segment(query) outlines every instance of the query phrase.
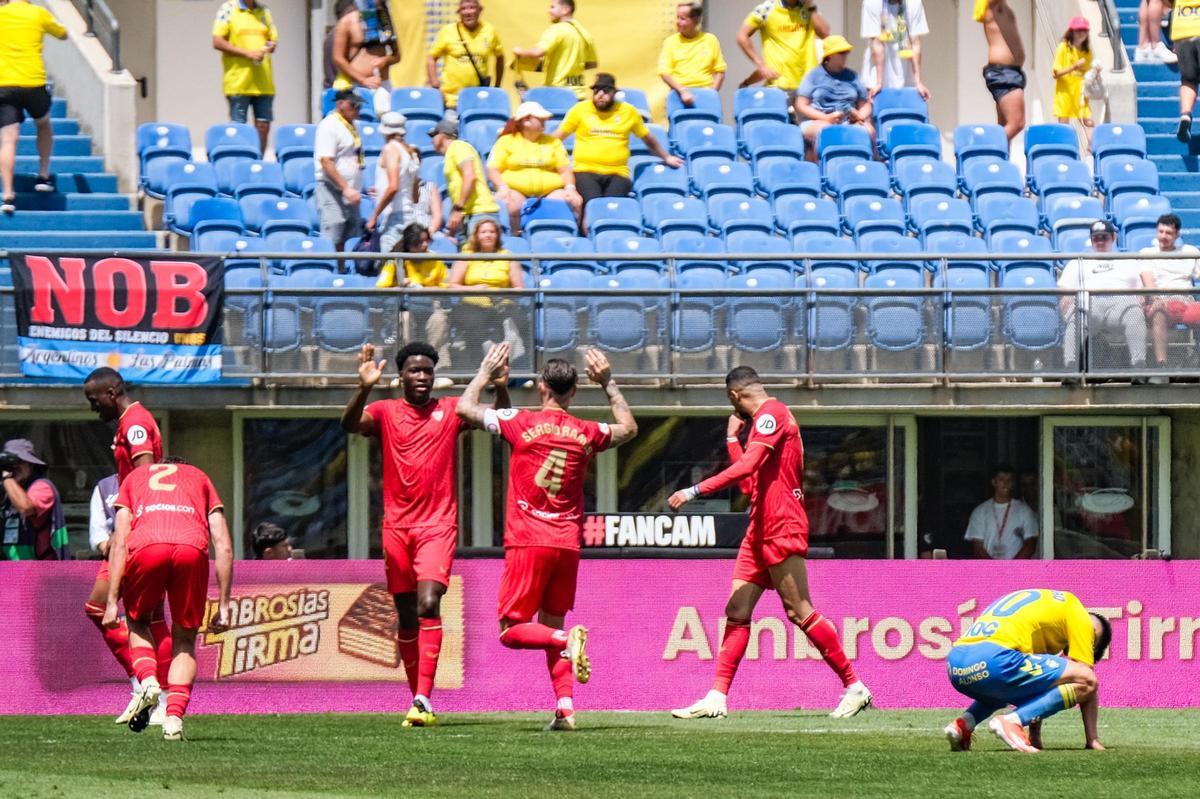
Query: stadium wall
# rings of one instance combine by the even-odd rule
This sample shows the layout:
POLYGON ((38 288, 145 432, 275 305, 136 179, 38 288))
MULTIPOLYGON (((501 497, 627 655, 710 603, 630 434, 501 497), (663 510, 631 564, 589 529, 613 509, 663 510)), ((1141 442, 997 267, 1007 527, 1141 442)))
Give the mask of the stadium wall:
MULTIPOLYGON (((1161 688, 1188 684, 1195 669, 1200 618, 1200 564, 1152 562, 991 563, 820 561, 809 564, 818 605, 839 629, 848 655, 882 708, 958 707, 966 703, 946 681, 944 660, 953 641, 995 597, 1031 585, 1071 590, 1089 607, 1113 619, 1114 635, 1110 656, 1098 666, 1102 707, 1200 707, 1200 692, 1161 688)), ((379 563, 240 563, 235 570, 236 626, 225 633, 203 632, 198 639, 199 682, 190 707, 197 713, 402 711, 409 702, 392 635, 396 624, 379 563)), ((576 690, 581 710, 667 710, 699 697, 711 682, 731 564, 727 561, 584 560, 572 620, 590 627, 589 650, 594 666, 592 681, 576 690)), ((82 612, 96 564, 5 564, 3 584, 11 647, 0 663, 0 714, 108 713, 125 703, 129 683, 82 612)), ((442 609, 446 634, 436 685, 438 710, 453 712, 542 709, 553 704, 541 654, 506 650, 497 640, 495 605, 501 566, 500 560, 459 561, 442 609)), ((758 609, 747 654, 730 701, 736 709, 825 709, 833 705, 841 686, 773 600, 758 609)))

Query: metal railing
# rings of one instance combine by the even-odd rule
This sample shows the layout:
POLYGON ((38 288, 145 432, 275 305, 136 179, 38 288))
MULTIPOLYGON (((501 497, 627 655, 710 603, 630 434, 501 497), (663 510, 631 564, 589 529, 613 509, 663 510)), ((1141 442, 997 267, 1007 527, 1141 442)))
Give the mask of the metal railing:
POLYGON ((118 72, 122 71, 120 44, 120 27, 118 19, 104 0, 72 0, 73 4, 83 17, 87 26, 84 34, 97 38, 111 58, 112 66, 110 71, 118 72))
POLYGON ((1124 45, 1120 33, 1119 16, 1112 0, 1096 0, 1098 5, 1102 23, 1100 35, 1108 39, 1113 52, 1113 66, 1112 71, 1116 73, 1123 72, 1128 64, 1124 45))

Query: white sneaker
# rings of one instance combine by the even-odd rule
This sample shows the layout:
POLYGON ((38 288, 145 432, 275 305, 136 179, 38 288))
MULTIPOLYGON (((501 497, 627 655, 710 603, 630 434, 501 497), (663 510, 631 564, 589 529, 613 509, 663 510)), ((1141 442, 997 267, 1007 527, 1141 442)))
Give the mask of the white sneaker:
POLYGON ((575 625, 569 630, 566 654, 572 665, 572 670, 577 683, 584 684, 590 680, 590 674, 591 670, 590 661, 586 654, 587 629, 581 625, 575 625))
POLYGON ((131 697, 125 709, 113 722, 118 725, 127 724, 132 717, 138 705, 140 696, 138 690, 131 691, 131 697))
POLYGON ((575 731, 576 727, 575 714, 572 712, 568 714, 561 711, 556 711, 555 715, 551 721, 544 727, 544 731, 575 731))
POLYGON ((725 718, 727 714, 727 705, 726 696, 714 690, 710 690, 706 696, 690 706, 672 710, 671 715, 676 718, 683 719, 718 718, 725 718))
POLYGON ((1176 64, 1178 61, 1178 56, 1171 50, 1160 40, 1160 41, 1153 46, 1152 51, 1154 57, 1163 63, 1168 64, 1176 64))
MULTIPOLYGON (((162 726, 166 717, 166 706, 164 701, 160 701, 150 715, 149 722, 149 726, 162 726)), ((161 695, 160 700, 164 699, 166 695, 161 695)))
POLYGON ((828 715, 832 718, 849 718, 859 713, 871 705, 873 698, 870 692, 861 681, 857 681, 848 687, 842 696, 836 709, 828 715))
POLYGON ((1151 63, 1154 59, 1153 48, 1148 45, 1144 47, 1140 46, 1135 48, 1133 60, 1135 64, 1151 63))
POLYGON ((163 739, 167 741, 178 741, 182 740, 183 721, 182 718, 175 716, 166 716, 162 723, 163 739))

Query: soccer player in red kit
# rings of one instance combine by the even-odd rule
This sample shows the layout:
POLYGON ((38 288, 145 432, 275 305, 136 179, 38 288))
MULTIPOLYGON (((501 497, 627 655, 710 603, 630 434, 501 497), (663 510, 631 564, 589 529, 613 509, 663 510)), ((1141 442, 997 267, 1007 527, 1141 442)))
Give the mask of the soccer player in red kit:
POLYGON ((147 723, 150 709, 156 705, 163 688, 155 673, 155 641, 149 622, 165 598, 169 599, 173 625, 173 655, 167 683, 167 711, 162 727, 164 740, 181 740, 183 720, 196 674, 195 635, 204 621, 209 571, 208 551, 210 539, 213 547, 219 593, 219 613, 211 625, 214 630, 226 628, 231 617, 232 547, 220 499, 209 478, 200 469, 171 458, 167 462, 136 467, 122 482, 118 492, 115 531, 110 548, 110 583, 103 623, 111 627, 117 623, 118 598, 125 602, 133 667, 141 685, 129 727, 139 733, 147 723))
MULTIPOLYGON (((458 399, 431 396, 438 351, 424 342, 408 342, 396 355, 404 397, 365 403, 370 392, 382 376, 386 361, 376 362, 373 344, 364 345, 359 356, 359 387, 346 406, 341 422, 345 431, 378 438, 382 447, 384 520, 382 533, 388 590, 392 594, 399 618, 398 643, 414 701, 402 726, 433 726, 437 720, 430 701, 443 637, 439 603, 448 586, 458 535, 457 468, 457 438, 471 426, 456 415, 458 399)), ((498 404, 508 406, 507 371, 495 381, 498 404)))
MULTIPOLYGON (((116 421, 117 427, 112 446, 119 483, 137 466, 159 462, 163 455, 161 434, 153 415, 139 402, 132 400, 126 392, 122 376, 114 369, 103 366, 90 373, 84 383, 84 393, 93 411, 105 422, 116 421)), ((91 593, 84 607, 86 616, 98 627, 113 655, 131 677, 132 696, 125 710, 114 720, 118 725, 129 722, 139 689, 129 654, 129 633, 124 621, 108 628, 101 624, 109 585, 109 569, 106 559, 98 570, 91 593)), ((172 646, 169 628, 161 609, 152 622, 157 643, 158 675, 160 682, 165 682, 171 661, 172 646)), ((165 703, 152 716, 151 723, 160 725, 165 717, 165 703)), ((107 556, 108 541, 101 545, 100 553, 107 556)))
POLYGON ((605 390, 615 421, 614 425, 578 419, 566 413, 576 390, 576 368, 561 358, 546 361, 538 385, 542 408, 537 411, 486 408, 479 403, 480 390, 508 367, 509 344, 493 345, 457 406, 459 415, 502 437, 512 448, 506 506, 505 563, 499 590, 500 642, 508 648, 544 650, 557 702, 555 714, 546 730, 574 731, 573 684, 590 679, 590 665, 585 652, 587 630, 579 624, 564 632, 564 617, 574 604, 584 509, 583 487, 588 464, 597 453, 630 440, 637 434, 636 422, 612 376, 607 358, 595 348, 586 352, 587 375, 605 390))
POLYGON ((748 644, 752 611, 765 590, 775 588, 789 617, 804 633, 843 682, 845 690, 832 718, 850 718, 871 704, 872 697, 845 656, 835 627, 811 604, 805 562, 808 546, 808 521, 803 502, 803 450, 798 426, 787 406, 768 395, 755 370, 744 366, 733 369, 726 377, 727 394, 735 411, 727 429, 727 445, 733 465, 695 486, 672 493, 667 502, 676 511, 695 497, 719 491, 737 483, 750 488, 750 522, 737 556, 714 684, 708 695, 689 707, 671 711, 676 718, 726 717, 726 695, 748 644), (737 438, 746 419, 751 426, 744 452, 737 438))

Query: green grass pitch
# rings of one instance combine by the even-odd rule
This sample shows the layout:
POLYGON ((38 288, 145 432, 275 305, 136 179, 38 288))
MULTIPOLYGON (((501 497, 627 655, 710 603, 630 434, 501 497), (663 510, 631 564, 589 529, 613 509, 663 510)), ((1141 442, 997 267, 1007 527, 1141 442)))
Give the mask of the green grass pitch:
POLYGON ((978 733, 972 752, 951 754, 940 732, 952 711, 872 711, 838 722, 815 712, 735 712, 728 720, 676 721, 661 713, 580 713, 580 729, 573 733, 542 733, 548 714, 446 715, 437 729, 403 729, 400 715, 193 716, 186 721, 185 742, 166 744, 155 727, 138 736, 102 717, 0 717, 0 797, 311 797, 315 796, 508 797, 787 797, 1058 797, 1142 799, 1200 796, 1200 711, 1101 711, 1101 737, 1109 752, 1084 752, 1078 714, 1066 713, 1045 723, 1045 752, 1029 756, 1007 750, 988 731, 978 733))

